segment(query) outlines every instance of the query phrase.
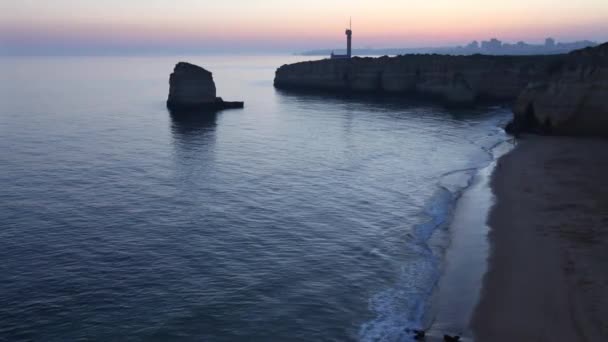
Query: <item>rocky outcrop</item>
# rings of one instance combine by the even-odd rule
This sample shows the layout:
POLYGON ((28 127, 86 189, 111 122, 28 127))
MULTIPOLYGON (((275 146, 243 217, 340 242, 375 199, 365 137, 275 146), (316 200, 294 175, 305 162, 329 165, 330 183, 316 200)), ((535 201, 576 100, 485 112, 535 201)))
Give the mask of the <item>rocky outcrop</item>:
POLYGON ((431 97, 453 105, 470 105, 480 101, 513 101, 528 84, 546 78, 550 67, 564 56, 485 56, 405 55, 394 57, 368 58, 356 58, 340 60, 325 60, 297 63, 280 67, 276 72, 274 84, 279 89, 300 89, 347 92, 373 92, 431 97))
POLYGON ((531 83, 524 89, 518 98, 514 107, 514 119, 507 129, 513 133, 530 132, 544 134, 565 135, 601 136, 608 137, 608 43, 596 47, 580 50, 570 53, 560 61, 552 65, 550 74, 543 80, 531 83))
POLYGON ((575 51, 566 55, 540 56, 492 56, 476 55, 470 56, 410 55, 391 57, 311 61, 282 66, 276 72, 274 84, 278 89, 301 89, 328 92, 371 92, 396 94, 404 96, 432 97, 451 105, 472 105, 479 101, 505 101, 514 102, 514 120, 506 129, 512 133, 529 132, 547 134, 570 135, 608 136, 608 43, 596 47, 575 51))
POLYGON ((216 89, 212 73, 199 66, 184 62, 179 62, 175 67, 173 72, 170 76, 169 84, 170 84, 169 94, 167 102, 167 107, 172 110, 179 110, 202 109, 217 110, 229 108, 241 108, 244 106, 243 102, 227 102, 216 96, 216 89))

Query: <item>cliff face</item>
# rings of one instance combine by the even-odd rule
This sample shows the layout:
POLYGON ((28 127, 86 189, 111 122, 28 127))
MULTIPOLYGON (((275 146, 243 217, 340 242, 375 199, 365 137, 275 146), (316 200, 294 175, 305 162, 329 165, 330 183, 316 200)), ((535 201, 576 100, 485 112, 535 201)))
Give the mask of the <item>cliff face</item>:
POLYGON ((569 135, 608 136, 608 43, 596 47, 584 49, 570 53, 561 61, 555 64, 551 69, 551 73, 543 81, 532 83, 526 87, 518 98, 514 107, 514 120, 509 129, 516 133, 521 132, 532 132, 546 134, 569 135))
POLYGON ((479 100, 514 100, 528 83, 544 79, 548 73, 548 67, 564 56, 481 56, 405 55, 407 56, 372 58, 353 58, 349 60, 325 60, 284 65, 277 70, 274 83, 277 88, 287 89, 291 88, 330 91, 365 92, 377 92, 434 97, 450 104, 464 105, 473 103, 479 100))
POLYGON ((170 86, 167 107, 173 110, 188 109, 213 109, 236 108, 243 108, 243 102, 226 102, 216 96, 216 89, 212 73, 199 66, 184 62, 179 62, 175 67, 173 72, 170 76, 169 82, 170 86))

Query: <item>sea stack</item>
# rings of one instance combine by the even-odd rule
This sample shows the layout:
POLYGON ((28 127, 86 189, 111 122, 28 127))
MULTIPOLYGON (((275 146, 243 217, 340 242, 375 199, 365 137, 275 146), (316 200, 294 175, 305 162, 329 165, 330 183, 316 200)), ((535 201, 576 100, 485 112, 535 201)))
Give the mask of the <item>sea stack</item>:
POLYGON ((199 66, 185 62, 179 62, 176 65, 169 81, 170 86, 167 107, 171 110, 218 110, 230 108, 243 108, 244 102, 231 102, 223 101, 221 97, 216 97, 216 89, 212 73, 205 69, 199 66))

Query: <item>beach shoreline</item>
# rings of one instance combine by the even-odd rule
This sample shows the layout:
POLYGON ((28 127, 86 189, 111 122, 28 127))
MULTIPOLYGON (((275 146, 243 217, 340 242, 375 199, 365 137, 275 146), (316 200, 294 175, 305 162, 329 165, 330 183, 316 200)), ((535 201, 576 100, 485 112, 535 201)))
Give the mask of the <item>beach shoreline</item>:
POLYGON ((514 150, 499 159, 491 180, 491 188, 496 200, 488 216, 490 252, 487 271, 484 277, 479 301, 473 314, 471 326, 476 341, 608 341, 608 324, 605 318, 608 313, 608 221, 608 182, 604 179, 608 171, 608 141, 594 139, 524 136, 514 150))
POLYGON ((487 238, 489 229, 486 223, 494 200, 492 191, 490 187, 490 181, 498 159, 513 149, 515 143, 510 139, 505 139, 487 151, 493 157, 488 164, 477 169, 470 179, 469 184, 457 198, 447 228, 449 240, 442 257, 442 264, 441 275, 431 298, 426 320, 427 334, 427 341, 442 341, 444 334, 460 336, 462 341, 471 341, 473 336, 469 323, 478 301, 482 283, 482 279, 487 270, 487 259, 489 252, 489 243, 487 238))

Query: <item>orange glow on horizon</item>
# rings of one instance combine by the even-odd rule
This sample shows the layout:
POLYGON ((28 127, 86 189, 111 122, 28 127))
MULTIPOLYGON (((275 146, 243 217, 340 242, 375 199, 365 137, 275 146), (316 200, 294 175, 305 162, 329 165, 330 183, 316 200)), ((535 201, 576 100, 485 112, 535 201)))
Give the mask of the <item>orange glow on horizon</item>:
POLYGON ((576 3, 558 3, 548 0, 512 0, 507 3, 476 0, 463 0, 456 2, 449 0, 422 1, 378 0, 373 3, 361 0, 336 0, 330 4, 317 0, 302 1, 254 0, 226 0, 222 3, 211 6, 204 0, 183 0, 178 6, 167 0, 146 1, 134 0, 127 3, 116 0, 97 1, 83 0, 76 4, 67 0, 56 0, 51 3, 38 0, 30 0, 13 6, 0 15, 0 38, 77 41, 117 41, 137 44, 170 42, 175 44, 228 42, 267 41, 295 49, 334 46, 343 42, 343 30, 348 24, 348 15, 353 16, 354 46, 404 47, 458 44, 494 37, 510 41, 537 41, 550 35, 558 39, 591 39, 608 40, 608 0, 581 0, 576 3))

